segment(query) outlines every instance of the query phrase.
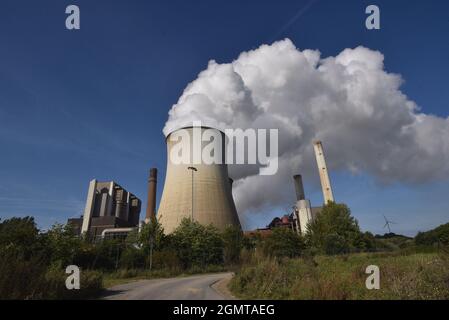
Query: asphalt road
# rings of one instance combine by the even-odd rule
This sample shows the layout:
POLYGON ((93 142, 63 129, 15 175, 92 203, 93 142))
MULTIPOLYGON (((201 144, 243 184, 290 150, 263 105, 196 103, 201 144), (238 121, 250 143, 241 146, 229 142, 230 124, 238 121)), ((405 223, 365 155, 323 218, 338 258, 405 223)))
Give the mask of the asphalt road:
POLYGON ((180 278, 155 279, 151 280, 141 280, 125 284, 112 287, 108 289, 103 299, 116 300, 224 300, 227 298, 210 286, 223 279, 231 277, 232 273, 220 273, 218 274, 211 274, 192 276, 180 278))

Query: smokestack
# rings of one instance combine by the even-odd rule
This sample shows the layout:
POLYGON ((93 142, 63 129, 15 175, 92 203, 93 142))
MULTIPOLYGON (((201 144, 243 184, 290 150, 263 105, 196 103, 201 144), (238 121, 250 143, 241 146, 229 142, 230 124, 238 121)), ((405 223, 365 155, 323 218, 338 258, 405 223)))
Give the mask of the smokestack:
POLYGON ((303 235, 307 234, 309 223, 313 220, 310 201, 305 199, 305 194, 301 174, 293 176, 295 187, 297 200, 295 208, 296 223, 297 223, 296 227, 297 231, 303 235))
POLYGON ((150 170, 150 174, 148 182, 148 201, 146 211, 146 217, 145 222, 147 223, 151 221, 151 218, 155 215, 156 203, 156 197, 157 175, 157 168, 151 168, 150 170))
POLYGON ((300 175, 296 175, 293 177, 295 186, 297 201, 306 199, 305 198, 305 194, 303 185, 302 176, 300 175))
POLYGON ((333 193, 332 192, 330 180, 326 164, 325 159, 322 143, 321 141, 314 141, 314 149, 318 168, 319 172, 322 189, 325 204, 329 203, 334 201, 333 193))

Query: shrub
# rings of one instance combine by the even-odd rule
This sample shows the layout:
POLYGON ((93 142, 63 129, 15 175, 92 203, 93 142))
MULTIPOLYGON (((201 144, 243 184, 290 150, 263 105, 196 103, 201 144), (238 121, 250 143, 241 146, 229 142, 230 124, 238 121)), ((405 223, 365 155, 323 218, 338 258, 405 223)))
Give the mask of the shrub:
POLYGON ((418 245, 428 246, 429 245, 449 245, 449 223, 448 223, 426 232, 419 232, 417 236, 415 238, 415 243, 418 245))
POLYGON ((350 213, 350 209, 344 204, 337 204, 332 202, 324 206, 317 218, 310 223, 308 227, 308 232, 306 236, 307 246, 315 248, 322 253, 326 253, 327 251, 343 253, 364 249, 365 245, 357 220, 352 217, 350 213), (334 240, 339 243, 334 244, 331 242, 334 240))
POLYGON ((47 268, 46 260, 36 256, 26 260, 16 253, 12 251, 3 250, 0 254, 0 299, 30 299, 37 298, 42 295, 45 287, 45 282, 44 275, 47 268))
POLYGON ((232 226, 228 226, 225 230, 222 235, 223 240, 224 244, 224 260, 225 264, 234 264, 239 262, 240 257, 240 253, 243 246, 243 233, 240 227, 232 226))
POLYGON ((36 246, 40 245, 39 231, 37 228, 33 217, 26 217, 24 218, 12 218, 0 222, 0 249, 6 249, 10 252, 14 251, 18 255, 27 260, 35 251, 36 246))
POLYGON ((279 257, 296 257, 301 254, 305 247, 302 237, 298 236, 295 232, 288 228, 275 228, 270 236, 264 241, 263 245, 263 249, 264 253, 268 256, 279 257))
POLYGON ((146 256, 144 250, 140 248, 137 248, 133 246, 127 246, 125 250, 121 252, 120 263, 119 262, 120 266, 122 268, 128 269, 143 268, 145 267, 146 260, 146 256))
POLYGON ((329 255, 336 255, 341 254, 348 253, 350 246, 343 237, 337 234, 333 233, 326 236, 324 240, 324 245, 325 253, 329 255))
POLYGON ((86 270, 81 271, 80 290, 67 290, 65 283, 67 276, 64 271, 56 264, 49 268, 45 260, 36 255, 29 260, 25 260, 12 254, 6 254, 3 252, 0 256, 0 299, 83 299, 92 297, 100 293, 102 289, 102 277, 100 273, 86 270))
POLYGON ((179 226, 172 235, 172 245, 184 269, 189 268, 194 265, 200 266, 204 266, 208 264, 219 264, 223 262, 223 241, 217 229, 212 226, 203 226, 197 222, 193 222, 189 219, 184 218, 179 226))
POLYGON ((40 298, 49 299, 53 299, 64 300, 62 299, 81 300, 91 298, 97 296, 103 289, 103 281, 102 274, 95 271, 85 270, 81 270, 80 277, 80 290, 67 290, 65 283, 67 276, 63 270, 55 268, 50 268, 45 275, 45 290, 40 298))
POLYGON ((159 269, 167 269, 173 271, 180 270, 181 268, 181 263, 176 251, 172 249, 168 248, 167 249, 163 249, 159 251, 155 251, 153 257, 153 264, 154 268, 159 269))
POLYGON ((80 238, 76 237, 72 226, 68 224, 66 225, 56 224, 46 233, 46 240, 47 246, 51 254, 51 264, 57 264, 61 266, 66 266, 74 263, 74 259, 77 254, 81 249, 82 240, 80 238))

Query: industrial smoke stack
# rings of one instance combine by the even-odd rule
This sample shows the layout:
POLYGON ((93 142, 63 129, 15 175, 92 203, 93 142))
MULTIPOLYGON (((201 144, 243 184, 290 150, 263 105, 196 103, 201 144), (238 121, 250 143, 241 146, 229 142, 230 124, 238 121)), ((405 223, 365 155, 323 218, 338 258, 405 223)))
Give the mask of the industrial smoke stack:
POLYGON ((172 132, 166 139, 168 156, 167 157, 167 168, 165 182, 162 196, 158 211, 158 219, 166 233, 172 233, 180 224, 183 218, 189 218, 204 225, 212 225, 223 231, 229 225, 241 227, 232 195, 231 184, 229 179, 227 166, 225 162, 226 150, 225 146, 226 142, 224 133, 216 129, 201 127, 189 127, 172 132), (210 140, 206 142, 199 142, 201 148, 193 148, 198 134, 201 138, 206 130, 221 138, 221 143, 217 143, 221 159, 221 163, 204 163, 200 153, 206 145, 211 144, 210 140), (178 158, 174 159, 180 155, 179 150, 187 151, 188 155, 181 164, 178 158), (170 139, 177 136, 176 140, 170 139))
POLYGON ((295 186, 297 200, 295 208, 296 219, 297 223, 300 222, 296 226, 297 230, 303 235, 307 234, 308 228, 309 223, 314 220, 313 219, 310 201, 305 198, 305 194, 303 185, 302 176, 300 175, 296 175, 293 177, 295 186))
POLYGON ((157 176, 157 168, 151 168, 148 183, 148 201, 146 211, 146 215, 145 222, 148 223, 150 222, 152 217, 155 215, 156 203, 156 198, 157 176))
POLYGON ((305 198, 305 194, 303 185, 302 176, 300 175, 296 175, 292 178, 294 179, 295 189, 296 193, 297 201, 306 199, 305 198))
POLYGON ((334 201, 330 180, 326 164, 325 159, 322 143, 321 141, 314 141, 314 149, 318 168, 319 172, 322 189, 323 192, 324 202, 326 204, 334 201))

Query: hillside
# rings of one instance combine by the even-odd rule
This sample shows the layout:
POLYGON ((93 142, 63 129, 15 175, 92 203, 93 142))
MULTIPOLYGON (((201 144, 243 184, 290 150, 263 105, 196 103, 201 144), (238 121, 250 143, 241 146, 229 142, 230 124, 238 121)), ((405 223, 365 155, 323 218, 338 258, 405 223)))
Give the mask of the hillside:
POLYGON ((417 236, 415 238, 415 243, 418 245, 428 245, 426 246, 435 245, 441 245, 439 244, 449 245, 449 223, 446 223, 446 224, 438 226, 438 227, 432 230, 424 232, 419 232, 417 236))

